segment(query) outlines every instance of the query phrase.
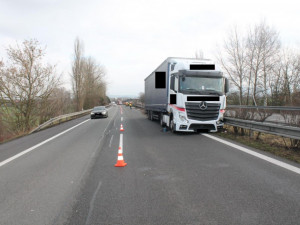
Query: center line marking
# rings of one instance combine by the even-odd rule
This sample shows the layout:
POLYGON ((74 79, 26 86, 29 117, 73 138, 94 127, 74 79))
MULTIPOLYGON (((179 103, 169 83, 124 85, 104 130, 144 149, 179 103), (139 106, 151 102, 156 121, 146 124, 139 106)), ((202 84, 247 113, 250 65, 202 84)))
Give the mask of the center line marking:
POLYGON ((120 134, 120 146, 123 151, 123 134, 120 134))
POLYGON ((111 136, 109 147, 111 147, 111 145, 113 138, 114 135, 112 135, 112 138, 111 136))

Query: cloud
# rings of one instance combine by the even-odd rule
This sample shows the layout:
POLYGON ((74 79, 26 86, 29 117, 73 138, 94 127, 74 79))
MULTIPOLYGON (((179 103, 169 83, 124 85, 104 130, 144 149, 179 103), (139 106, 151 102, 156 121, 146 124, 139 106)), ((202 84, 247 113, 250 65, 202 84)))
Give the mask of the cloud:
POLYGON ((93 57, 107 68, 109 85, 108 94, 137 94, 144 90, 143 81, 164 59, 170 56, 185 57, 193 57, 196 49, 203 49, 205 57, 214 58, 213 52, 217 43, 221 43, 226 36, 227 30, 234 24, 244 29, 264 18, 271 24, 280 31, 283 42, 299 44, 300 34, 297 23, 300 17, 298 12, 299 6, 296 1, 285 1, 285 4, 277 4, 273 1, 261 1, 257 0, 241 1, 211 1, 207 2, 190 0, 182 1, 177 0, 169 1, 155 0, 151 1, 139 0, 50 0, 9 0, 1 3, 0 12, 0 57, 3 57, 4 47, 16 41, 22 41, 29 38, 37 38, 42 44, 47 46, 47 57, 51 63, 57 64, 57 70, 64 74, 64 80, 68 83, 73 51, 73 44, 76 37, 83 39, 85 46, 85 55, 93 57))

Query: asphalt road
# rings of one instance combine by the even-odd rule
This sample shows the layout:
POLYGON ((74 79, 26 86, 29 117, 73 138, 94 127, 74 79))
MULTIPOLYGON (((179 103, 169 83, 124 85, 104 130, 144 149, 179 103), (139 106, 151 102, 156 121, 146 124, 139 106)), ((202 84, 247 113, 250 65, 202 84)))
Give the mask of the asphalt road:
POLYGON ((158 123, 150 121, 138 110, 123 106, 122 115, 118 106, 110 109, 108 119, 87 120, 87 116, 8 143, 0 145, 0 162, 54 135, 84 121, 84 123, 22 156, 0 167, 0 224, 110 224, 114 225, 119 224, 137 225, 146 224, 276 224, 300 224, 300 175, 288 170, 219 142, 200 134, 173 134, 169 132, 164 133, 158 123), (117 160, 121 122, 124 126, 123 137, 123 154, 127 167, 114 167, 117 160))

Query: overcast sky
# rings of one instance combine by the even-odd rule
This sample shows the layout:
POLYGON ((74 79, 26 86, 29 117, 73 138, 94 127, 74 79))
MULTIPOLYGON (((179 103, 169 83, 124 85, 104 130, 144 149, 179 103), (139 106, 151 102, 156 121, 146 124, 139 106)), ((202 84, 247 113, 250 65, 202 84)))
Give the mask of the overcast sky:
POLYGON ((120 95, 137 96, 139 92, 144 92, 144 78, 150 74, 160 63, 168 57, 194 57, 196 49, 202 49, 205 57, 214 59, 217 43, 221 44, 232 25, 244 29, 264 19, 267 23, 279 31, 283 45, 300 47, 300 2, 287 0, 283 1, 267 1, 259 0, 241 1, 190 0, 180 1, 174 0, 170 1, 156 0, 72 0, 0 0, 0 57, 5 59, 5 48, 10 45, 21 42, 25 39, 36 38, 47 50, 46 60, 57 65, 57 71, 62 74, 62 79, 66 88, 71 89, 70 76, 74 40, 77 36, 84 42, 85 54, 94 58, 106 68, 107 74, 109 96, 120 95))

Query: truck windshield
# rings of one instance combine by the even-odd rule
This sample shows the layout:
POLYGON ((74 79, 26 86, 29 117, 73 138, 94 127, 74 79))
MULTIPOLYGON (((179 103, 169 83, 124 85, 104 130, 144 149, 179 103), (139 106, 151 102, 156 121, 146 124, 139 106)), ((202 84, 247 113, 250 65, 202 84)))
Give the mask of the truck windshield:
POLYGON ((186 76, 182 76, 180 77, 179 86, 179 92, 184 93, 208 94, 214 94, 223 95, 224 91, 224 89, 223 78, 206 77, 186 76))
POLYGON ((94 107, 94 110, 105 110, 105 106, 96 106, 98 107, 94 107))

